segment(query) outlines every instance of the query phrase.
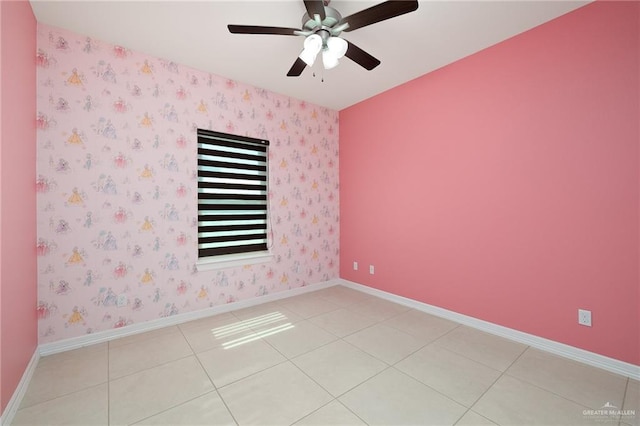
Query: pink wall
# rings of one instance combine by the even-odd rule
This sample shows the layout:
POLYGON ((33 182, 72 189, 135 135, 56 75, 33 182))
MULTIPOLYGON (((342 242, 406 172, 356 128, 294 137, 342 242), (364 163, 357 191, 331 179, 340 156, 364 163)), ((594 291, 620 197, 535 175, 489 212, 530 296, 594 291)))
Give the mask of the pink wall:
POLYGON ((341 277, 366 285, 635 364, 640 364, 639 329, 639 202, 639 4, 635 2, 597 2, 340 112, 341 277), (593 314, 593 328, 577 325, 577 308, 590 309, 593 314), (368 275, 367 264, 375 264, 375 275, 368 275), (359 271, 352 271, 352 261, 360 261, 359 271))
POLYGON ((36 70, 34 57, 36 48, 36 21, 29 3, 25 1, 1 1, 1 53, 2 58, 1 79, 2 90, 1 95, 2 113, 0 171, 0 196, 2 211, 0 225, 1 233, 0 244, 2 248, 0 260, 1 265, 0 286, 1 297, 0 316, 1 321, 0 340, 2 355, 0 369, 2 375, 1 386, 1 406, 4 410, 36 349, 37 341, 37 322, 34 308, 36 303, 36 259, 34 246, 36 239, 36 197, 34 187, 36 152, 36 133, 34 121, 36 109, 36 70))
POLYGON ((37 179, 38 203, 38 308, 40 344, 211 307, 338 278, 338 112, 324 108, 71 32, 38 23, 37 179), (270 202, 273 262, 213 271, 197 272, 197 232, 196 127, 270 139, 270 202), (128 303, 120 307, 116 305, 117 296, 125 296, 128 303))
MULTIPOLYGON (((0 192, 0 419, 6 405, 3 403, 2 378, 3 380, 2 369, 2 322, 2 262, 2 225, 2 197, 0 192)), ((2 12, 3 8, 0 2, 0 190, 2 187, 2 123, 2 86, 3 84, 1 72, 2 68, 2 53, 3 49, 2 44, 3 29, 2 20, 2 12)))

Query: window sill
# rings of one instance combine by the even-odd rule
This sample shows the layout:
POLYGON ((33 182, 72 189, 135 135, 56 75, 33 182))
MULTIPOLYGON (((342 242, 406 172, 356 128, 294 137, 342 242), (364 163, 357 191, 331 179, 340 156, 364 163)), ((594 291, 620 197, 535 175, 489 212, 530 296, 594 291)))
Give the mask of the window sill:
POLYGON ((269 262, 273 259, 273 255, 267 251, 262 252, 248 253, 220 256, 213 258, 204 258, 197 261, 196 267, 199 272, 213 270, 230 268, 269 262))

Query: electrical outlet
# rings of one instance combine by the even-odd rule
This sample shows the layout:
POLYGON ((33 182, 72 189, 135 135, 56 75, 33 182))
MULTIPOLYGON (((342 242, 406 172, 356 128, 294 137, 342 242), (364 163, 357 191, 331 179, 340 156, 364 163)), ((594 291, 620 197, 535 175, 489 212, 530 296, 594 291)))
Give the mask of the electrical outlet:
POLYGON ((369 272, 372 276, 374 273, 374 265, 370 265, 369 268, 369 272))
POLYGON ((354 261, 353 264, 353 270, 356 270, 357 272, 358 268, 358 262, 354 261))
POLYGON ((578 309, 578 324, 586 326, 591 327, 592 323, 592 320, 591 311, 588 310, 578 309))
POLYGON ((124 294, 120 294, 117 299, 117 307, 123 307, 127 306, 128 302, 128 300, 127 295, 123 293, 124 294))

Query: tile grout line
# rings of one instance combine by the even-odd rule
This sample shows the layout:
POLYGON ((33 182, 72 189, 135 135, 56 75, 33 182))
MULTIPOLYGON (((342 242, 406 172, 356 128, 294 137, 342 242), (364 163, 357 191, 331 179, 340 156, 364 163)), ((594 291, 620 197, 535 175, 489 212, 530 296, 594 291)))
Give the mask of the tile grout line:
MULTIPOLYGON (((225 384, 219 388, 214 384, 214 386, 225 406, 233 418, 237 425, 239 425, 238 421, 236 420, 219 390, 226 387, 237 383, 273 368, 288 363, 300 370, 300 368, 289 358, 268 342, 262 338, 259 338, 282 356, 284 360, 272 365, 225 384)), ((312 412, 314 412, 336 399, 327 390, 301 370, 301 372, 319 386, 333 398, 333 399, 317 409, 312 412)), ((212 383, 213 381, 210 376, 206 373, 212 383)), ((195 356, 201 364, 199 357, 195 356)), ((296 420, 296 422, 300 420, 306 416, 296 420)))
POLYGON ((560 398, 573 404, 578 405, 585 409, 595 409, 588 406, 583 403, 573 400, 548 389, 546 389, 534 383, 532 383, 525 379, 508 374, 506 370, 503 374, 513 379, 520 381, 536 388, 545 392, 553 395, 560 398))
POLYGON ((164 366, 168 364, 188 358, 195 355, 194 353, 186 355, 180 357, 163 362, 162 363, 147 367, 144 367, 139 370, 120 376, 114 378, 109 381, 116 381, 127 377, 154 369, 154 368, 164 366))
MULTIPOLYGON (((588 406, 581 402, 579 402, 538 385, 527 380, 510 374, 509 375, 508 371, 518 359, 526 353, 529 349, 538 350, 538 349, 528 346, 518 358, 512 363, 505 370, 503 374, 507 376, 525 383, 558 397, 587 409, 596 409, 596 408, 588 406)), ((624 405, 624 399, 626 396, 626 391, 630 378, 624 376, 618 375, 622 377, 625 377, 626 381, 625 390, 623 393, 623 397, 622 402, 624 405)), ((595 367, 587 366, 598 370, 602 370, 595 367)), ((611 374, 615 374, 617 373, 606 372, 611 374)))
MULTIPOLYGON (((533 348, 527 345, 525 349, 511 362, 494 382, 481 394, 471 406, 469 409, 470 411, 494 385, 504 376, 511 377, 524 382, 544 391, 560 397, 568 401, 568 399, 535 385, 526 381, 513 376, 507 373, 510 368, 521 358, 523 357, 526 352, 533 348)), ((497 424, 497 422, 492 419, 488 419, 497 424)))
MULTIPOLYGON (((385 364, 385 368, 352 387, 334 398, 334 400, 339 402, 353 414, 360 419, 366 424, 366 422, 339 400, 339 398, 368 381, 388 370, 392 368, 398 372, 426 387, 434 391, 457 404, 465 406, 447 395, 394 367, 398 363, 414 353, 431 344, 441 337, 449 333, 461 325, 458 325, 449 330, 441 336, 434 340, 426 343, 422 346, 411 353, 394 364, 390 364, 385 361, 343 339, 344 338, 377 325, 382 324, 386 321, 408 312, 408 310, 378 321, 355 332, 349 334, 343 337, 337 337, 343 342, 385 364)), ((296 366, 299 370, 332 396, 334 396, 318 383, 303 370, 291 359, 288 360, 296 366)), ((333 341, 312 350, 296 356, 298 357, 310 352, 321 348, 335 342, 333 341)), ((417 339, 417 337, 396 328, 389 326, 408 335, 417 339)), ((361 315, 368 316, 354 311, 350 311, 361 315)), ((329 330, 324 330, 332 334, 329 330)))
MULTIPOLYGON (((178 361, 189 357, 195 354, 188 341, 182 332, 182 330, 178 328, 179 331, 174 334, 180 334, 191 351, 193 353, 166 361, 159 364, 154 365, 150 366, 145 366, 140 369, 121 376, 115 377, 112 379, 108 376, 109 381, 113 380, 113 381, 121 379, 141 372, 150 370, 156 367, 162 366, 172 362, 178 361)), ((140 342, 133 342, 120 346, 113 349, 118 349, 130 345, 139 345, 143 343, 148 343, 148 341, 164 337, 167 335, 162 335, 160 336, 155 336, 151 338, 145 339, 140 342)), ((108 344, 108 354, 107 358, 109 363, 110 350, 111 350, 109 343, 111 342, 104 342, 108 344)), ((168 328, 174 327, 173 325, 168 328)))
MULTIPOLYGON (((407 332, 391 325, 385 324, 387 321, 402 315, 411 310, 411 309, 406 310, 390 317, 374 323, 355 331, 337 338, 357 349, 390 366, 394 366, 405 359, 444 336, 448 334, 460 326, 460 323, 454 327, 435 339, 425 343, 418 348, 394 363, 389 363, 375 355, 370 353, 363 349, 351 343, 345 339, 350 336, 354 335, 363 331, 379 325, 383 325, 392 328, 417 340, 423 340, 407 332)), ((353 311, 349 310, 350 312, 373 319, 373 317, 353 311)), ((325 329, 325 331, 330 332, 330 331, 325 329)), ((349 308, 343 308, 347 310, 349 308)))
MULTIPOLYGON (((621 410, 625 410, 626 409, 625 404, 627 393, 629 389, 630 383, 630 378, 627 377, 627 381, 625 387, 625 391, 623 395, 622 400, 621 410)), ((618 425, 620 426, 623 424, 622 419, 622 413, 620 413, 618 417, 618 425)))
MULTIPOLYGON (((108 383, 109 378, 107 374, 106 380, 101 382, 89 385, 84 385, 83 387, 63 393, 54 396, 32 404, 23 406, 22 403, 24 403, 24 397, 16 413, 21 410, 29 408, 58 399, 64 397, 72 395, 80 392, 89 389, 108 383)), ((36 365, 36 371, 41 365, 39 362, 37 367, 36 365)), ((107 354, 107 364, 108 362, 108 352, 107 354)), ((59 360, 54 362, 60 362, 59 360)), ((78 349, 83 349, 82 347, 78 349)), ((47 368, 45 363, 45 368, 47 368)))
MULTIPOLYGON (((199 356, 198 355, 189 342, 189 340, 180 327, 178 327, 178 329, 182 335, 182 336, 189 346, 193 355, 200 366, 204 372, 211 383, 211 386, 213 386, 213 390, 218 394, 218 397, 222 403, 227 410, 227 411, 237 426, 239 424, 238 421, 231 411, 231 410, 224 399, 220 393, 220 391, 213 380, 209 374, 209 373, 202 363, 199 356)), ((205 394, 202 395, 206 395, 206 392, 205 394)))
POLYGON ((341 401, 336 397, 335 396, 332 400, 321 406, 304 416, 296 420, 292 423, 291 422, 290 426, 296 425, 295 424, 319 411, 327 406, 332 403, 335 402, 339 404, 361 421, 366 425, 368 425, 368 423, 354 412, 341 401))
POLYGON ((348 407, 341 401, 337 398, 335 400, 351 413, 359 419, 366 425, 368 425, 369 424, 356 413, 348 407))
MULTIPOLYGON (((455 354, 497 371, 502 371, 494 366, 489 365, 484 362, 474 359, 461 352, 441 345, 436 342, 455 330, 461 327, 465 327, 471 330, 490 335, 490 336, 500 338, 498 339, 506 340, 510 343, 514 343, 525 346, 525 348, 522 352, 516 359, 516 360, 525 352, 531 347, 521 343, 509 341, 503 337, 492 335, 488 333, 471 328, 460 323, 458 326, 439 337, 432 342, 439 346, 441 348, 455 354)), ((512 363, 510 363, 504 371, 511 367, 512 363)))
MULTIPOLYGON (((216 391, 215 387, 213 389, 195 397, 173 406, 165 408, 146 417, 141 419, 135 420, 135 422, 128 425, 132 426, 136 425, 144 421, 156 416, 167 412, 171 410, 193 401, 204 396, 212 393, 216 391)), ((233 420, 235 420, 232 415, 233 420)), ((238 424, 236 421, 236 425, 238 424)), ((226 403, 225 406, 226 408, 226 403)))
MULTIPOLYGON (((492 387, 505 375, 507 370, 520 359, 523 355, 529 348, 528 345, 507 367, 504 371, 501 371, 499 376, 489 385, 485 391, 480 394, 476 400, 472 403, 458 420, 454 424, 454 425, 458 423, 467 413, 473 409, 473 408, 492 387)), ((495 420, 479 414, 483 417, 500 426, 500 424, 495 420)), ((450 351, 459 355, 461 355, 454 351, 450 351)), ((500 371, 499 369, 495 371, 500 371)), ((485 364, 479 363, 483 365, 485 364)))
MULTIPOLYGON (((468 408, 456 422, 454 425, 458 423, 475 404, 499 379, 506 371, 506 369, 502 372, 496 368, 488 366, 483 363, 467 357, 455 351, 452 351, 445 347, 441 347, 444 351, 449 351, 466 359, 501 373, 491 384, 474 402, 470 407, 466 407, 466 405, 458 401, 416 378, 395 367, 398 364, 419 351, 429 346, 435 345, 438 346, 437 341, 462 326, 462 324, 457 324, 457 325, 435 339, 428 342, 419 348, 393 364, 389 365, 399 372, 429 388, 459 405, 468 408)), ((523 352, 517 356, 507 369, 521 357, 528 347, 523 352)), ((389 326, 399 331, 403 331, 395 327, 389 326)), ((487 419, 489 420, 495 423, 493 420, 487 419)))
MULTIPOLYGON (((209 378, 216 390, 220 389, 238 382, 242 380, 260 373, 265 371, 276 366, 286 363, 289 359, 289 358, 268 342, 264 337, 261 337, 255 341, 262 341, 268 345, 282 356, 284 360, 272 365, 232 381, 221 386, 220 387, 216 386, 212 379, 206 371, 205 372, 209 378)), ((200 352, 196 352, 183 334, 187 343, 201 366, 204 368, 198 355, 200 353, 206 352, 217 349, 216 347, 204 350, 200 352)), ((237 317, 236 317, 240 321, 245 321, 237 317)), ((257 331, 250 327, 251 331, 257 331)), ((222 395, 219 396, 222 398, 222 395)), ((306 320, 302 320, 301 322, 306 320)), ((226 407, 226 401, 225 404, 226 407)))
MULTIPOLYGON (((436 389, 412 376, 407 373, 392 366, 389 366, 399 373, 416 382, 423 386, 424 386, 435 392, 456 404, 468 409, 466 405, 456 400, 452 397, 443 393, 440 390, 436 389)), ((459 420, 459 419, 455 421, 457 422, 459 420)))
POLYGON ((589 407, 582 403, 571 399, 566 397, 548 389, 546 389, 534 383, 532 383, 524 379, 509 374, 505 371, 504 375, 517 380, 525 383, 536 388, 545 392, 551 394, 574 404, 582 407, 586 409, 594 409, 591 407, 589 407))
POLYGON ((393 366, 386 364, 385 368, 345 391, 338 396, 334 396, 326 389, 297 365, 293 361, 289 360, 293 365, 297 368, 306 376, 328 393, 333 399, 317 409, 312 412, 301 418, 296 420, 297 422, 317 411, 332 402, 335 401, 342 405, 350 412, 366 424, 368 423, 365 421, 347 406, 339 400, 339 398, 368 381, 372 379, 393 366))
MULTIPOLYGON (((372 316, 355 311, 349 309, 358 304, 359 303, 355 303, 341 308, 350 312, 357 315, 374 320, 374 323, 368 325, 355 331, 349 333, 343 336, 339 336, 335 335, 340 339, 343 339, 352 335, 373 327, 384 323, 405 313, 410 309, 400 312, 389 317, 383 319, 377 320, 372 316)), ((389 326, 404 333, 416 338, 418 338, 395 327, 389 326)), ((319 325, 317 326, 330 333, 336 335, 332 332, 319 325)), ((334 310, 330 312, 335 312, 334 310)))
MULTIPOLYGON (((345 407, 350 412, 366 424, 366 422, 350 409, 343 404, 338 398, 366 381, 370 379, 369 378, 344 392, 340 396, 336 397, 323 386, 310 376, 295 363, 292 359, 299 357, 316 350, 329 345, 338 341, 342 341, 349 344, 340 337, 329 331, 313 323, 309 322, 309 323, 318 327, 328 333, 337 338, 320 346, 303 353, 297 355, 292 358, 290 358, 265 339, 263 340, 280 354, 291 364, 301 372, 305 376, 327 393, 332 399, 326 403, 304 416, 296 420, 293 424, 309 416, 334 401, 336 401, 345 407)), ((323 313, 316 316, 335 311, 336 310, 323 313)), ((303 321, 307 321, 311 318, 303 319, 303 321)), ((281 363, 276 365, 283 364, 281 363)))
MULTIPOLYGON (((367 328, 378 323, 375 322, 356 330, 348 333, 342 336, 339 336, 324 326, 320 324, 313 322, 313 324, 332 334, 336 335, 338 338, 342 339, 345 337, 349 336, 367 328)), ((349 309, 350 305, 346 305, 348 306, 344 306, 337 310, 324 313, 311 318, 309 319, 314 319, 324 315, 339 311, 340 310, 344 310, 355 314, 364 318, 369 318, 374 319, 371 317, 358 313, 353 312, 349 309)))
POLYGON ((459 424, 459 423, 464 417, 467 413, 472 412, 477 415, 498 426, 502 426, 501 425, 483 415, 480 414, 474 411, 470 408, 452 425, 455 426, 459 424))
MULTIPOLYGON (((335 336, 340 340, 347 344, 364 353, 383 363, 386 367, 372 376, 350 388, 336 397, 334 398, 332 394, 300 368, 291 358, 286 357, 286 355, 282 354, 290 362, 304 374, 333 397, 336 401, 340 402, 339 398, 349 392, 366 382, 372 379, 387 370, 391 368, 408 377, 429 388, 457 404, 464 405, 454 400, 450 397, 431 387, 414 378, 399 370, 394 368, 394 364, 390 364, 385 361, 380 359, 374 355, 352 344, 343 338, 383 323, 386 321, 396 317, 405 313, 412 309, 408 309, 400 312, 387 318, 382 319, 377 321, 376 322, 357 331, 349 334, 343 337, 336 336, 335 334, 330 332, 330 331, 318 326, 329 333, 335 336)), ((294 358, 301 356, 336 342, 338 340, 335 340, 303 353, 295 356, 294 358)), ((373 319, 373 317, 353 311, 347 308, 342 309, 347 309, 351 312, 364 316, 366 316, 373 319)), ((414 353, 432 343, 433 342, 428 342, 420 348, 413 352, 414 353)), ((451 332, 454 329, 458 328, 459 325, 447 331, 443 336, 451 332)), ((359 418, 359 416, 347 407, 345 406, 351 412, 359 418)), ((415 338, 416 337, 404 332, 403 333, 415 338)), ((358 304, 352 304, 351 307, 358 304)), ((369 301, 367 301, 360 303, 365 303, 369 301)), ((441 335, 437 338, 443 337, 441 335)), ((397 330, 397 328, 391 327, 397 330)), ((274 349, 278 349, 274 347, 274 349)), ((299 421, 300 419, 296 420, 299 421)))
POLYGON ((20 411, 30 409, 38 406, 43 404, 50 403, 58 399, 71 396, 72 395, 79 394, 82 392, 102 386, 109 382, 103 382, 84 387, 80 389, 57 396, 53 398, 49 399, 27 406, 19 408, 16 413, 20 411))
MULTIPOLYGON (((207 376, 212 383, 218 395, 232 417, 236 424, 239 424, 237 420, 228 406, 224 398, 220 392, 220 389, 231 385, 261 373, 265 371, 288 362, 295 367, 299 369, 299 368, 292 360, 264 338, 263 336, 256 340, 262 341, 268 345, 279 354, 284 358, 284 360, 243 377, 237 379, 223 385, 219 387, 215 385, 215 384, 204 367, 198 355, 187 341, 199 363, 207 375, 207 376)), ((317 384, 331 396, 333 397, 329 392, 311 378, 309 377, 312 380, 317 384)), ((319 348, 315 348, 302 354, 297 355, 295 356, 299 356, 319 348)), ((325 346, 336 341, 334 340, 319 347, 325 346)), ((302 317, 300 322, 309 321, 302 317)), ((243 320, 237 317, 236 317, 239 321, 243 320)), ((308 377, 304 371, 301 372, 308 377)), ((336 399, 334 398, 326 404, 336 399)), ((300 419, 295 420, 299 421, 300 419)), ((212 348, 212 350, 216 348, 212 348)))
MULTIPOLYGON (((259 374, 277 366, 279 366, 288 362, 289 362, 289 358, 284 360, 270 366, 264 368, 258 371, 252 373, 245 376, 229 382, 230 383, 225 383, 225 384, 218 387, 214 385, 217 389, 222 389, 226 387, 237 383, 245 379, 247 379, 255 375, 259 374)), ((196 355, 196 357, 199 362, 199 359, 196 355)))
POLYGON ((334 398, 324 404, 307 414, 297 419, 292 423, 290 423, 290 426, 294 425, 300 421, 312 415, 328 405, 337 400, 338 399, 334 398))
MULTIPOLYGON (((460 326, 461 325, 458 325, 449 330, 442 335, 438 337, 433 340, 427 342, 419 348, 402 358, 393 364, 391 365, 394 366, 423 349, 436 343, 437 340, 447 335, 460 326)), ((417 339, 419 338, 396 328, 396 330, 400 331, 413 337, 417 339)), ((396 327, 391 327, 394 328, 396 327)))
MULTIPOLYGON (((184 334, 183 330, 179 328, 180 332, 187 343, 187 344, 191 350, 193 355, 205 374, 208 378, 218 396, 236 425, 240 425, 237 420, 219 391, 218 387, 216 385, 206 369, 202 363, 202 362, 188 340, 184 334)), ((206 395, 208 392, 202 395, 206 395)))
MULTIPOLYGON (((204 393, 188 400, 166 408, 160 411, 154 413, 142 419, 135 420, 135 424, 178 407, 214 391, 215 390, 217 393, 217 388, 202 365, 197 355, 184 335, 184 334, 180 328, 178 328, 179 332, 182 336, 191 351, 191 354, 156 365, 146 368, 144 368, 135 372, 119 377, 113 379, 114 381, 159 367, 178 361, 186 359, 193 356, 204 371, 211 383, 214 389, 204 393)), ((237 425, 237 422, 228 409, 224 401, 218 393, 219 396, 237 425)))

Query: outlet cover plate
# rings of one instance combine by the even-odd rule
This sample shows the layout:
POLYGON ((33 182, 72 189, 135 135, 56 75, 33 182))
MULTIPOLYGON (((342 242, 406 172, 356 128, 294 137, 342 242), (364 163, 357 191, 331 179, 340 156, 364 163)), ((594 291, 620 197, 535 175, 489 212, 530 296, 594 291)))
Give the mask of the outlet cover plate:
POLYGON ((578 312, 578 324, 586 326, 591 327, 592 324, 591 311, 587 310, 579 309, 578 312))

